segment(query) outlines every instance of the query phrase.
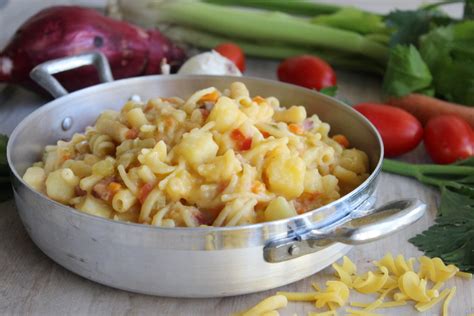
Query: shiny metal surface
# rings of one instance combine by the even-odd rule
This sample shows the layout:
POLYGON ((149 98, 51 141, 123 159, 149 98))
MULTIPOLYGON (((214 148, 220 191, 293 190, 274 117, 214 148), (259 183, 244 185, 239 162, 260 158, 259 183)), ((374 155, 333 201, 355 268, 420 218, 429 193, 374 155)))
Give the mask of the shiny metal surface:
POLYGON ((372 241, 386 237, 406 227, 420 219, 424 214, 426 210, 426 205, 418 199, 406 199, 408 200, 393 201, 375 209, 363 210, 356 210, 350 213, 339 221, 319 229, 313 229, 307 232, 295 232, 293 236, 271 241, 267 243, 264 249, 264 257, 267 262, 280 262, 296 258, 314 252, 314 248, 327 246, 337 242, 343 243, 349 245, 355 245, 372 241))
POLYGON ((20 216, 31 238, 42 251, 59 264, 80 275, 103 284, 135 292, 165 296, 190 297, 211 297, 235 295, 265 290, 293 282, 315 273, 335 261, 349 250, 350 246, 337 243, 322 247, 314 246, 309 254, 278 263, 266 262, 263 248, 270 242, 326 227, 333 227, 356 211, 370 209, 374 201, 374 192, 383 156, 383 149, 380 137, 373 127, 365 118, 345 104, 310 90, 274 81, 247 77, 203 76, 181 76, 173 75, 133 78, 99 85, 75 92, 50 102, 24 119, 11 135, 7 150, 8 161, 11 168, 14 193, 20 216), (85 214, 51 200, 27 186, 21 178, 26 168, 39 159, 45 145, 54 143, 59 139, 69 139, 74 133, 83 131, 105 109, 120 109, 132 95, 138 95, 143 99, 159 96, 166 97, 176 96, 187 97, 197 90, 211 86, 224 90, 235 80, 243 81, 254 95, 275 96, 285 105, 304 104, 309 114, 317 113, 322 120, 332 125, 332 134, 342 133, 348 136, 350 143, 368 153, 371 169, 371 176, 355 190, 336 201, 318 209, 293 218, 272 222, 245 226, 218 228, 162 228, 130 223, 118 222, 85 214), (64 129, 62 123, 66 117, 71 117, 69 129, 64 129))
POLYGON ((78 55, 66 57, 49 61, 37 66, 31 71, 30 76, 31 78, 56 98, 63 96, 68 94, 67 90, 59 83, 57 79, 52 76, 54 74, 84 66, 94 65, 98 72, 99 78, 102 83, 107 82, 112 82, 114 79, 110 67, 106 58, 104 55, 98 52, 91 52, 78 55))

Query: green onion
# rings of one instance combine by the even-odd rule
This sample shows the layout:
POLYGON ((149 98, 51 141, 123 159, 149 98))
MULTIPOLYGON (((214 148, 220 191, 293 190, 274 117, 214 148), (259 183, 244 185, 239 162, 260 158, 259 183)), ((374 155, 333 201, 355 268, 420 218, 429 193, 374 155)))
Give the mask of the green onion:
POLYGON ((179 42, 184 42, 205 49, 212 49, 221 43, 230 41, 242 48, 245 53, 250 56, 275 59, 282 59, 294 56, 308 54, 320 57, 336 67, 340 67, 348 70, 361 71, 382 75, 385 72, 383 67, 362 56, 350 55, 344 53, 319 50, 311 50, 307 48, 299 47, 292 47, 262 43, 254 43, 247 41, 231 39, 225 37, 196 30, 184 27, 177 26, 173 26, 162 30, 165 35, 174 41, 179 42))
POLYGON ((322 48, 363 55, 372 59, 384 65, 388 57, 388 48, 357 33, 321 25, 313 24, 302 18, 293 17, 283 13, 275 12, 251 11, 243 9, 214 5, 197 1, 175 0, 177 1, 166 0, 146 2, 121 0, 121 4, 125 17, 137 23, 142 19, 149 21, 154 19, 155 23, 167 23, 176 24, 230 37, 234 39, 242 39, 252 41, 262 41, 278 43, 289 47, 293 45, 317 48, 322 48))
POLYGON ((321 14, 328 14, 336 12, 345 7, 324 3, 312 2, 305 0, 231 0, 204 0, 204 2, 222 5, 232 5, 258 8, 279 11, 291 14, 310 16, 315 16, 321 14))

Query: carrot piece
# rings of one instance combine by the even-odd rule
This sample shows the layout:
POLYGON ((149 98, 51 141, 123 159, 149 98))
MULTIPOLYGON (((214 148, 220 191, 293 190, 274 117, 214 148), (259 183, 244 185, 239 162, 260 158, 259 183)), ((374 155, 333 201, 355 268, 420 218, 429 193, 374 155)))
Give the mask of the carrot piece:
POLYGON ((112 182, 108 184, 107 189, 113 193, 115 194, 117 192, 122 188, 121 184, 116 182, 112 182))
POLYGON ((259 96, 255 96, 252 100, 253 101, 260 105, 261 104, 266 103, 266 101, 263 97, 259 96))
POLYGON ((257 180, 255 180, 251 188, 251 191, 256 194, 264 191, 265 189, 265 185, 261 182, 257 180))
POLYGON ((347 148, 348 148, 350 143, 349 142, 347 138, 343 135, 341 134, 337 134, 332 137, 334 141, 335 141, 341 145, 342 147, 347 148))
POLYGON ((154 183, 147 183, 141 187, 138 194, 138 198, 141 204, 143 204, 145 201, 147 197, 154 187, 154 183))
POLYGON ((415 116, 423 125, 426 124, 429 119, 440 115, 453 114, 461 117, 465 120, 474 128, 474 108, 458 104, 445 101, 435 98, 420 94, 410 94, 400 98, 391 98, 387 99, 387 103, 393 106, 404 109, 415 116))
POLYGON ((264 131, 260 131, 262 135, 264 138, 268 138, 270 135, 268 132, 264 131))
POLYGON ((216 90, 212 92, 204 95, 205 96, 202 96, 198 102, 198 103, 211 102, 216 102, 220 95, 218 91, 216 90))
POLYGON ((304 132, 302 127, 297 124, 292 123, 288 125, 289 130, 293 133, 298 135, 302 135, 303 133, 304 132))

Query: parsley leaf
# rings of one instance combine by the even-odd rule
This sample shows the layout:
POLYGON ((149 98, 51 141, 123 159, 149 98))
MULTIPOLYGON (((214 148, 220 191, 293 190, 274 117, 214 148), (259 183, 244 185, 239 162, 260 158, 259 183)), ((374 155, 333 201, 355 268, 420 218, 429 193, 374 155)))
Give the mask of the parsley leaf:
POLYGON ((323 89, 319 90, 320 93, 333 97, 336 95, 337 91, 337 86, 328 86, 330 87, 321 88, 323 89))
POLYGON ((447 100, 467 105, 474 106, 474 21, 471 20, 435 29, 421 38, 420 43, 420 54, 428 66, 433 76, 433 82, 436 93, 447 100))
POLYGON ((441 12, 436 10, 428 10, 420 9, 418 10, 396 10, 389 13, 385 18, 386 25, 394 30, 390 40, 389 46, 393 47, 399 44, 412 44, 416 46, 418 45, 418 40, 420 36, 426 33, 435 25, 445 25, 451 22, 453 20, 441 12))
POLYGON ((414 92, 425 92, 431 88, 432 78, 430 71, 417 50, 413 45, 406 46, 402 45, 398 45, 391 49, 391 50, 386 72, 384 77, 383 88, 386 95, 399 97, 414 92))
POLYGON ((448 263, 452 263, 459 267, 462 271, 474 272, 474 199, 446 188, 442 189, 441 201, 439 210, 441 215, 436 220, 436 224, 432 226, 427 230, 409 240, 413 244, 429 256, 434 257, 439 257, 448 263))
POLYGON ((454 264, 464 271, 474 273, 474 157, 449 165, 413 164, 386 159, 384 161, 383 170, 392 173, 413 177, 426 184, 437 186, 441 191, 441 198, 439 208, 439 214, 433 226, 409 240, 413 244, 427 255, 433 257, 440 257, 445 262, 454 264))

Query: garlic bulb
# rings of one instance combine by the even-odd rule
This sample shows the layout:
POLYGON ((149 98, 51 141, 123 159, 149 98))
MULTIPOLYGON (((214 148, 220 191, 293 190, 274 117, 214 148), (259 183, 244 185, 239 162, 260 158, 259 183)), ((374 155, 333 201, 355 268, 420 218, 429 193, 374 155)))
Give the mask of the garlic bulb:
POLYGON ((222 75, 243 76, 239 70, 232 61, 224 57, 215 51, 213 49, 212 51, 199 54, 194 56, 189 59, 182 65, 177 74, 195 74, 218 75, 222 75))

